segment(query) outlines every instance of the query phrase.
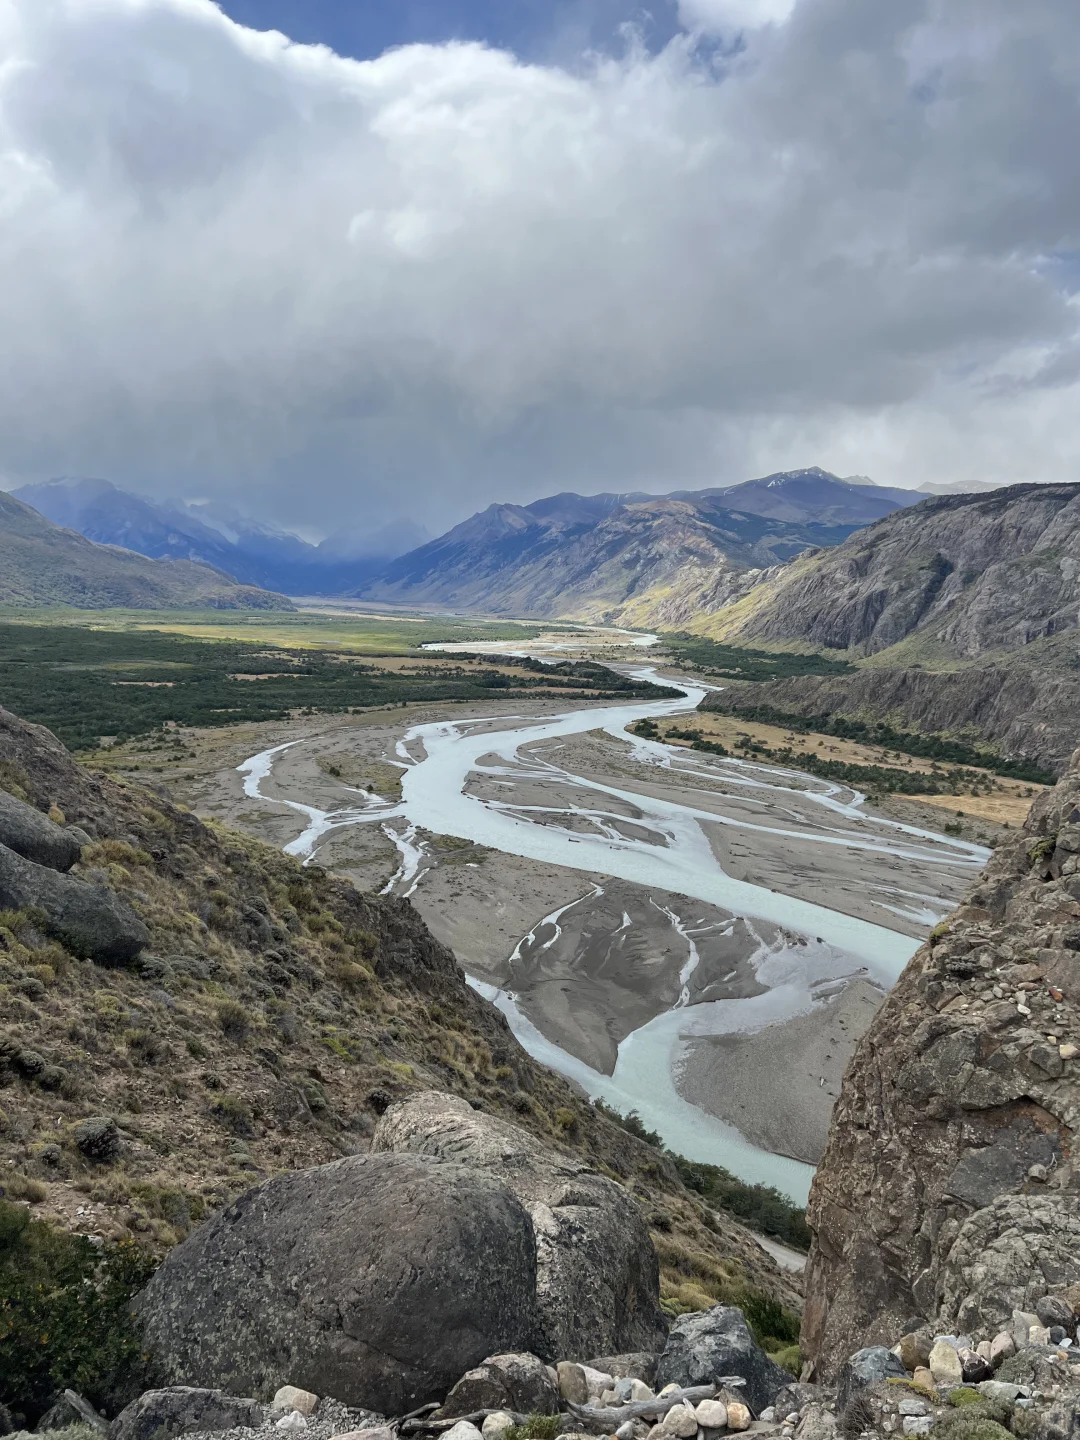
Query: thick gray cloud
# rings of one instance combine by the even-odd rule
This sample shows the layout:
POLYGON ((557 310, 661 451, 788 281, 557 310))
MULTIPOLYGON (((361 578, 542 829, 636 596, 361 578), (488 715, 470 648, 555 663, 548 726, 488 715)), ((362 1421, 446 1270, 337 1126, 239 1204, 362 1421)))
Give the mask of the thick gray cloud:
POLYGON ((1080 6, 1066 0, 682 0, 687 33, 655 57, 636 49, 558 70, 475 45, 411 46, 362 64, 233 25, 207 0, 0 0, 0 471, 9 483, 61 473, 99 473, 152 493, 216 494, 318 532, 342 518, 413 513, 436 529, 493 498, 524 499, 559 488, 653 488, 736 479, 789 464, 818 463, 892 482, 1077 478, 1080 440, 1076 295, 1080 246, 1080 6))

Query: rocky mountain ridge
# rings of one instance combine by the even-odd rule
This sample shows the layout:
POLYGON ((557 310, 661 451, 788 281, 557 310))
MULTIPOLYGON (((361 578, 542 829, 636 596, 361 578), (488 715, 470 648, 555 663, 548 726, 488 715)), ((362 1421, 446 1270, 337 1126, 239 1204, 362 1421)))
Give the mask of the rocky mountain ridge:
POLYGON ((701 577, 714 606, 730 602, 764 571, 813 547, 837 545, 866 521, 897 508, 907 493, 847 484, 818 469, 780 474, 734 487, 666 495, 558 495, 527 505, 493 505, 436 540, 400 558, 355 593, 364 599, 446 604, 491 612, 585 619, 620 620, 637 595, 685 588, 688 576, 701 577))
POLYGON ((71 530, 57 526, 22 501, 0 491, 0 603, 15 606, 68 606, 86 610, 115 607, 143 609, 193 608, 216 609, 292 610, 292 603, 283 595, 238 582, 222 571, 184 559, 150 559, 131 550, 96 543, 71 530))

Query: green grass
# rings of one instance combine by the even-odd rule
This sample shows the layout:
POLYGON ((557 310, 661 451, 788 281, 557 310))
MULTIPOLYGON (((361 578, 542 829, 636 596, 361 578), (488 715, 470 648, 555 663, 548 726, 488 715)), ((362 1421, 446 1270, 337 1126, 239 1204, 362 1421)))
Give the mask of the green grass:
POLYGON ((419 617, 357 614, 330 616, 307 612, 290 613, 201 610, 150 611, 129 609, 28 611, 0 606, 0 620, 36 627, 49 627, 67 624, 119 632, 161 631, 206 640, 254 641, 291 648, 320 648, 367 655, 402 655, 414 653, 427 643, 466 643, 525 640, 550 627, 526 624, 419 617))
POLYGON ((676 692, 624 677, 594 662, 548 664, 516 659, 513 667, 527 675, 508 675, 495 668, 495 661, 472 668, 452 658, 449 666, 421 665, 413 675, 365 664, 362 656, 322 648, 273 646, 266 640, 205 639, 154 629, 102 629, 76 625, 33 625, 0 622, 0 702, 23 717, 50 727, 72 750, 96 748, 104 735, 124 740, 157 732, 154 743, 169 752, 164 758, 182 759, 182 741, 163 728, 170 722, 191 728, 285 719, 295 713, 343 713, 420 701, 488 700, 554 689, 577 694, 583 689, 602 697, 672 697, 676 692))

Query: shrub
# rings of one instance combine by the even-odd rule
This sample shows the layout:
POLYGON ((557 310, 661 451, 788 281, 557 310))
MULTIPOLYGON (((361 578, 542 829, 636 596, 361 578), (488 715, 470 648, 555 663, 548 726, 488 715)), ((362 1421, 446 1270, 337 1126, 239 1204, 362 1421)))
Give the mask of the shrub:
POLYGON ((248 1036, 251 1023, 248 1011, 238 1001, 226 1000, 219 1003, 217 1007, 217 1021, 226 1038, 241 1044, 248 1036))
POLYGON ((555 1440, 564 1428, 564 1421, 562 1415, 545 1415, 531 1412, 521 1425, 510 1425, 505 1433, 505 1440, 555 1440))
POLYGON ((749 1290, 740 1307, 759 1344, 768 1351, 795 1344, 799 1340, 800 1317, 787 1309, 765 1292, 749 1290))
POLYGON ((574 1111, 567 1107, 560 1107, 555 1110, 554 1118, 555 1126, 560 1134, 573 1134, 577 1127, 578 1118, 574 1111))
POLYGON ((0 1401, 19 1409, 30 1423, 36 1422, 57 1391, 70 1386, 99 1408, 116 1409, 152 1384, 131 1315, 131 1301, 151 1275, 154 1262, 131 1242, 108 1244, 100 1251, 85 1237, 75 1236, 31 1218, 24 1208, 0 1200, 0 1348, 4 1358, 0 1373, 0 1401))
POLYGON ((801 1374, 802 1362, 801 1350, 798 1344, 793 1344, 771 1353, 771 1357, 776 1364, 789 1373, 797 1377, 801 1374))

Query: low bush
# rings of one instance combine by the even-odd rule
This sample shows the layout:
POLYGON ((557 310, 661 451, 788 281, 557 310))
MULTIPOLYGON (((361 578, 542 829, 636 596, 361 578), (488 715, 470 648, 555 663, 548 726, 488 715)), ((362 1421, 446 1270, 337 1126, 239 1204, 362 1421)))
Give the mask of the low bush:
POLYGON ((149 1363, 141 1349, 130 1303, 151 1275, 155 1263, 133 1243, 106 1244, 100 1251, 85 1237, 72 1235, 31 1217, 23 1207, 0 1200, 0 1399, 28 1424, 35 1423, 59 1391, 70 1386, 98 1408, 113 1411, 153 1384, 149 1363))

